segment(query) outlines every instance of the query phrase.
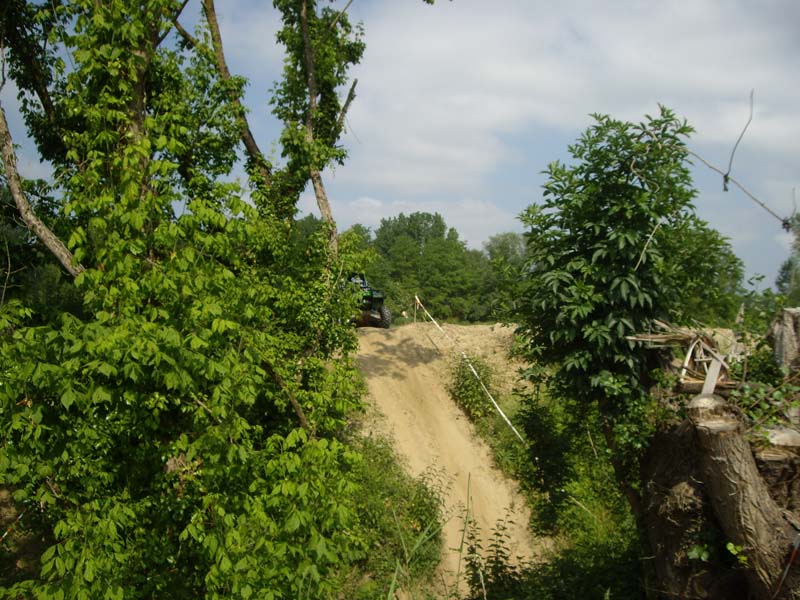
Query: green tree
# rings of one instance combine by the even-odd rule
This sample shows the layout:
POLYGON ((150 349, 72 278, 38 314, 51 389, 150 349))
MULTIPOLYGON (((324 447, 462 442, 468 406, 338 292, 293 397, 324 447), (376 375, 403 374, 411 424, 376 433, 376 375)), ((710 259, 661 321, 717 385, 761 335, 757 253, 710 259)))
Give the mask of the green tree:
POLYGON ((800 302, 800 239, 797 234, 800 234, 800 219, 795 217, 791 222, 791 229, 793 236, 793 241, 790 255, 781 265, 775 284, 779 293, 786 297, 786 301, 789 306, 797 306, 800 302))
POLYGON ((442 215, 418 212, 384 219, 376 231, 373 244, 379 256, 371 267, 374 283, 387 290, 392 309, 398 312, 412 307, 415 294, 440 317, 474 321, 486 318, 489 306, 483 295, 483 286, 487 275, 488 263, 483 252, 468 249, 454 228, 448 228, 442 215))
POLYGON ((489 240, 483 244, 489 263, 488 275, 486 279, 484 291, 492 315, 496 318, 505 318, 512 319, 521 296, 520 283, 524 273, 527 255, 525 238, 522 234, 514 232, 505 232, 491 236, 489 240))
MULTIPOLYGON (((80 311, 44 311, 27 294, 4 298, 0 310, 0 481, 11 489, 17 507, 28 510, 17 531, 43 541, 44 550, 31 569, 0 583, 9 597, 83 598, 236 596, 266 598, 326 597, 335 594, 338 573, 365 554, 354 485, 348 475, 358 458, 339 438, 346 416, 360 401, 351 355, 356 342, 347 324, 352 302, 330 279, 337 256, 335 223, 294 222, 296 196, 310 179, 323 202, 315 178, 326 165, 345 156, 337 141, 346 106, 337 98, 348 67, 359 59, 364 45, 345 14, 307 0, 275 2, 284 22, 277 39, 287 48, 286 74, 273 95, 273 110, 284 122, 282 168, 269 164, 254 144, 240 99, 244 80, 229 74, 211 0, 202 1, 205 21, 193 36, 178 24, 185 3, 174 0, 30 3, 14 0, 0 11, 0 32, 9 51, 9 71, 19 87, 29 132, 55 169, 57 196, 50 227, 65 238, 77 278, 64 280, 78 298, 80 311), (243 147, 256 208, 245 202, 239 186, 225 182, 243 147)), ((9 181, 15 176, 9 131, 3 118, 4 167, 9 181)), ((4 195, 3 229, 20 226, 7 219, 4 195)), ((18 208, 30 188, 13 197, 18 208)), ((18 242, 44 251, 29 238, 18 242)), ((15 263, 33 262, 15 252, 15 263)))
POLYGON ((735 311, 732 293, 738 289, 741 267, 724 240, 695 216, 692 201, 696 194, 688 171, 685 141, 692 129, 663 106, 658 114, 636 125, 596 114, 594 123, 569 150, 576 162, 568 165, 556 162, 550 165, 542 203, 530 206, 520 217, 527 228, 528 256, 517 314, 525 337, 531 377, 546 381, 551 395, 568 408, 574 424, 585 430, 587 419, 596 419, 596 426, 604 434, 616 478, 641 528, 644 516, 639 479, 639 461, 656 427, 656 403, 648 393, 655 355, 627 336, 651 330, 655 319, 682 323, 691 319, 726 320, 735 311))

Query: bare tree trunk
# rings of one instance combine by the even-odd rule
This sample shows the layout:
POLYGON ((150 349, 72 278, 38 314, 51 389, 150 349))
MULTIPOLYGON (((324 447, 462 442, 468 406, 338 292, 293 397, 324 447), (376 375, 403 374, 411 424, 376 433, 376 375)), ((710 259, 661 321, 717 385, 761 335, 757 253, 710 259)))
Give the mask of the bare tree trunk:
POLYGON ((750 593, 759 600, 800 597, 800 573, 797 568, 790 570, 778 593, 774 596, 790 553, 792 543, 796 534, 789 525, 780 508, 770 496, 767 488, 758 471, 749 442, 744 438, 740 416, 721 397, 712 395, 694 397, 689 406, 689 416, 696 430, 700 455, 700 470, 717 519, 727 538, 742 549, 748 561, 747 577, 750 585, 750 593))
POLYGON ((51 252, 74 278, 85 270, 83 266, 77 263, 73 255, 62 242, 34 213, 30 204, 25 196, 17 168, 16 157, 10 132, 3 108, 0 105, 0 150, 10 191, 20 215, 28 228, 51 252))
MULTIPOLYGON (((271 175, 270 166, 257 143, 247 120, 246 111, 239 98, 232 92, 231 101, 239 111, 240 127, 240 138, 245 148, 247 155, 252 162, 262 180, 263 185, 267 187, 271 184, 271 175)), ((213 0, 202 0, 202 6, 210 31, 213 49, 213 57, 218 73, 224 81, 229 82, 232 77, 226 60, 215 7, 213 0)), ((177 19, 180 10, 173 20, 174 26, 183 39, 192 47, 199 51, 202 49, 199 41, 184 28, 177 19)))
MULTIPOLYGON (((240 112, 240 136, 248 155, 258 171, 265 186, 270 186, 271 176, 269 166, 254 137, 245 114, 245 110, 237 96, 231 99, 240 112)), ((209 26, 216 65, 222 79, 227 82, 231 80, 231 75, 225 58, 220 30, 215 9, 214 0, 203 0, 202 4, 204 13, 209 26)), ((189 37, 190 42, 195 38, 189 37)), ((179 32, 184 28, 178 28, 179 32)))
POLYGON ((703 486, 697 459, 698 450, 694 428, 688 420, 659 431, 653 438, 642 461, 642 494, 646 530, 653 556, 655 582, 653 586, 657 598, 673 598, 727 600, 746 600, 748 596, 748 584, 742 571, 716 561, 691 560, 687 552, 705 533, 718 531, 718 526, 703 486))
MULTIPOLYGON (((305 127, 306 131, 305 137, 310 150, 314 142, 313 117, 316 111, 318 90, 316 81, 315 66, 308 22, 307 1, 303 0, 301 6, 300 17, 306 66, 309 97, 309 104, 305 127)), ((338 255, 338 234, 330 205, 318 167, 312 162, 310 166, 310 175, 320 213, 323 219, 330 228, 329 237, 329 250, 334 260, 338 255)))

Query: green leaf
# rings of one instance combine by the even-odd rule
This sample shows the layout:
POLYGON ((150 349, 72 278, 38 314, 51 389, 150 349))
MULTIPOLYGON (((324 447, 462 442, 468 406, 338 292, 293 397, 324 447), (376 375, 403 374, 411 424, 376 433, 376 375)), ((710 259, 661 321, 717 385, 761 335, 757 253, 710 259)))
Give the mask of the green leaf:
POLYGON ((67 409, 74 403, 77 397, 73 389, 68 387, 62 394, 60 400, 61 404, 67 409))

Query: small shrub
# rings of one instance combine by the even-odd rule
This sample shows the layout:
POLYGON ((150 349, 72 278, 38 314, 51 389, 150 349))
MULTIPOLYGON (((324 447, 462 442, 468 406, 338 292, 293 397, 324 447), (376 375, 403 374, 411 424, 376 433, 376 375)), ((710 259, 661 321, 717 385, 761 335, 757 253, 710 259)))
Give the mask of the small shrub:
POLYGON ((470 367, 470 363, 486 388, 494 395, 492 388, 494 373, 489 364, 479 357, 470 355, 456 356, 451 362, 450 369, 450 380, 447 386, 447 390, 451 397, 470 419, 476 420, 486 416, 491 411, 491 405, 479 381, 470 367))

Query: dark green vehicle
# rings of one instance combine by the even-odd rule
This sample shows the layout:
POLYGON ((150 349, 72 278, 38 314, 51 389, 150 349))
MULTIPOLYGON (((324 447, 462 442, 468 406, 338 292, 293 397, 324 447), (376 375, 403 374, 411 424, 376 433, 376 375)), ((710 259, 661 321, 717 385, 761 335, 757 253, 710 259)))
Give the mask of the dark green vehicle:
POLYGON ((353 322, 359 327, 370 326, 386 328, 390 328, 392 315, 389 309, 384 303, 384 292, 371 287, 368 282, 364 273, 356 273, 349 276, 349 281, 359 287, 362 293, 362 297, 359 316, 353 318, 353 322))

